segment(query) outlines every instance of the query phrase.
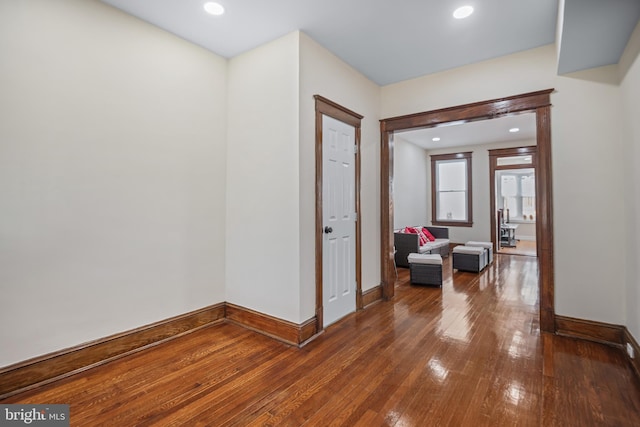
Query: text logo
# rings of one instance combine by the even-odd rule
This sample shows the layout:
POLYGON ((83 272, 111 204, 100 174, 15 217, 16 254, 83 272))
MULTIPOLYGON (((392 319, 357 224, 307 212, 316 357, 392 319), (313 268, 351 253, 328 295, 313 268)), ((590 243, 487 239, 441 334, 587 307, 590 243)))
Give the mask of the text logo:
POLYGON ((24 426, 26 425, 44 427, 55 427, 70 426, 69 415, 69 405, 59 404, 53 404, 49 405, 45 404, 2 404, 0 407, 0 427, 9 426, 24 426))

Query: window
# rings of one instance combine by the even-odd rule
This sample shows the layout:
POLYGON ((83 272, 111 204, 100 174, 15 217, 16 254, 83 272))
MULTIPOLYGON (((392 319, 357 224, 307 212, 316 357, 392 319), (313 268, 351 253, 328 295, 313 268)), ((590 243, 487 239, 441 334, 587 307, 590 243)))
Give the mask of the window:
POLYGON ((460 153, 431 156, 432 218, 432 224, 439 225, 472 227, 471 178, 471 152, 460 153))
POLYGON ((534 169, 522 169, 498 171, 499 181, 498 204, 504 209, 505 217, 510 220, 525 221, 525 220, 532 221, 535 219, 535 173, 534 169))

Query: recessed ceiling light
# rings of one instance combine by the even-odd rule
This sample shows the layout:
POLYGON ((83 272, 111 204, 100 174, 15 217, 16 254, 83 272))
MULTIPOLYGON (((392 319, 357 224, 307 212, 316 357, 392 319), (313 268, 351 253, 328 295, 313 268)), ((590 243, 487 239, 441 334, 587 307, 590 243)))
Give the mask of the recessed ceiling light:
POLYGON ((519 128, 515 127, 510 129, 509 128, 509 132, 514 133, 521 131, 520 130, 519 128))
POLYGON ((224 12, 224 7, 218 3, 212 2, 208 2, 204 4, 204 10, 208 13, 212 15, 218 16, 223 14, 224 12))
POLYGON ((431 139, 433 140, 432 141, 436 142, 440 141, 440 138, 439 137, 435 137, 431 139))
POLYGON ((472 14, 474 10, 472 6, 464 6, 457 8, 453 13, 454 18, 458 19, 462 19, 466 18, 472 14))

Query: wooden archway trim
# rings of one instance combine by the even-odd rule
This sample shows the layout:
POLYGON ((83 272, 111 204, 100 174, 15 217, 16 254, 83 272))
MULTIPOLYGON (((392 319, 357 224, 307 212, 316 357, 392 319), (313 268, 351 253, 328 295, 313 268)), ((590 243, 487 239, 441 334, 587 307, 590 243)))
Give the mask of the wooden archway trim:
POLYGON ((395 276, 393 266, 393 219, 394 215, 393 198, 393 133, 397 131, 430 127, 437 124, 461 120, 468 121, 480 120, 524 112, 534 112, 536 116, 538 175, 536 182, 536 215, 538 223, 537 234, 539 266, 540 316, 540 327, 542 331, 555 332, 554 280, 553 251, 553 211, 551 155, 551 110, 550 95, 554 89, 540 91, 413 114, 384 119, 380 121, 381 137, 381 270, 383 297, 388 300, 394 296, 395 276))

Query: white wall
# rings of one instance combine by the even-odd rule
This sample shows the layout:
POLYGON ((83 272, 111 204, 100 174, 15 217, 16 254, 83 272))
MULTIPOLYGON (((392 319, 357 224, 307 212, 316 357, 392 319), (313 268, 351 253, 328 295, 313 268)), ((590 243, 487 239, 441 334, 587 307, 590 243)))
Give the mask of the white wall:
POLYGON ((511 221, 518 224, 518 228, 516 229, 515 234, 516 239, 520 240, 531 241, 536 241, 536 224, 529 222, 522 222, 518 223, 517 221, 511 221))
POLYGON ((303 33, 299 33, 300 37, 300 181, 300 244, 301 322, 314 315, 315 307, 315 117, 315 102, 313 96, 317 94, 333 101, 363 116, 361 132, 361 175, 362 289, 366 291, 380 284, 380 177, 379 173, 380 163, 379 108, 380 102, 379 87, 335 56, 303 33))
POLYGON ((177 315, 224 300, 225 146, 226 60, 94 0, 0 1, 0 219, 0 366, 12 363, 177 315))
POLYGON ((625 252, 627 263, 627 274, 625 294, 626 307, 626 325, 637 341, 640 341, 640 253, 638 249, 640 245, 640 226, 639 222, 640 204, 640 122, 638 118, 640 114, 640 23, 633 34, 620 62, 620 71, 624 78, 621 85, 621 89, 623 104, 623 113, 627 123, 624 129, 624 145, 626 173, 625 180, 626 219, 625 224, 627 239, 627 244, 619 249, 625 252))
POLYGON ((226 298, 229 302, 276 317, 294 322, 300 322, 299 302, 300 286, 300 235, 299 210, 298 85, 298 32, 286 36, 234 58, 229 63, 228 143, 227 162, 226 298))
MULTIPOLYGON (((400 228, 407 225, 430 225, 432 220, 431 215, 431 168, 430 155, 447 154, 458 152, 472 152, 472 185, 473 207, 473 227, 449 227, 451 241, 455 243, 463 243, 470 240, 481 241, 491 241, 490 224, 492 210, 490 203, 489 150, 496 149, 537 145, 535 140, 510 141, 497 143, 450 148, 427 151, 396 136, 394 140, 394 229, 400 228)), ((518 230, 518 238, 525 238, 529 240, 535 240, 535 224, 520 224, 518 230)))
POLYGON ((430 225, 431 212, 429 211, 431 203, 430 175, 428 163, 430 163, 426 150, 403 139, 399 136, 394 136, 394 149, 393 153, 394 167, 394 179, 393 183, 394 193, 394 229, 399 229, 407 226, 424 225, 430 225))
POLYGON ((615 221, 615 214, 623 211, 625 196, 619 189, 623 187, 624 181, 620 166, 624 158, 621 136, 622 115, 620 89, 614 82, 617 78, 616 66, 607 67, 561 77, 556 76, 556 55, 554 45, 539 48, 387 86, 382 88, 382 117, 389 117, 497 98, 550 88, 556 89, 552 96, 552 138, 555 250, 555 283, 556 313, 563 315, 617 324, 625 323, 624 306, 626 260, 613 250, 597 252, 598 268, 586 268, 586 261, 594 257, 594 241, 592 230, 600 225, 607 231, 598 234, 597 246, 605 248, 617 247, 624 241, 626 231, 623 221, 615 221))
MULTIPOLYGON (((428 179, 429 190, 431 188, 430 155, 445 154, 456 152, 472 152, 472 189, 473 227, 449 227, 449 236, 452 243, 463 243, 471 240, 476 241, 491 241, 491 216, 494 210, 490 205, 490 177, 489 150, 536 145, 536 140, 520 140, 478 145, 457 147, 453 149, 428 150, 427 155, 429 159, 428 170, 429 181, 428 179)), ((432 219, 430 210, 428 218, 430 224, 432 219)))

